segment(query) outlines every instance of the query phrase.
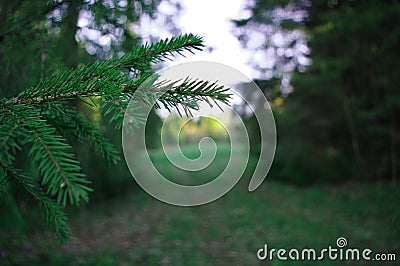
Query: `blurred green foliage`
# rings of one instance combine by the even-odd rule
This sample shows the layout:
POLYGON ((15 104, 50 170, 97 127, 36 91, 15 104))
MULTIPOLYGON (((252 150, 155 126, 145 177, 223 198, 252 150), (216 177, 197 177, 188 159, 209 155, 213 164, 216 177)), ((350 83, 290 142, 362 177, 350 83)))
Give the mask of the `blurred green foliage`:
MULTIPOLYGON (((399 73, 400 65, 400 20, 398 15, 400 11, 400 1, 291 1, 289 5, 298 5, 297 9, 305 9, 308 13, 307 20, 298 22, 297 30, 304 30, 309 37, 310 56, 312 63, 304 73, 296 72, 292 74, 292 83, 294 90, 277 109, 273 104, 277 124, 278 140, 276 156, 271 172, 271 176, 280 180, 286 180, 300 184, 307 184, 315 182, 335 182, 352 179, 398 181, 400 166, 399 162, 400 148, 400 124, 398 118, 400 114, 400 77, 399 73)), ((255 16, 249 19, 261 24, 270 24, 268 18, 261 15, 276 7, 259 0, 252 10, 255 16)), ((267 95, 272 91, 266 87, 263 87, 267 95)), ((272 104, 276 97, 270 97, 272 104)), ((292 25, 287 31, 294 30, 292 25)))

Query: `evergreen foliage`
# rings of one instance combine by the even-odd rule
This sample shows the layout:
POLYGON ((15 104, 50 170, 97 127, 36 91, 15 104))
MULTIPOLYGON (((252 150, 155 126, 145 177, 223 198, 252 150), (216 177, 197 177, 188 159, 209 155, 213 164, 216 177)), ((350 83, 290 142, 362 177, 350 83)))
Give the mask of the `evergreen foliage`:
MULTIPOLYGON (((400 149, 400 126, 398 118, 400 113, 399 74, 400 63, 399 56, 400 25, 399 20, 400 5, 398 1, 335 1, 278 0, 268 2, 258 1, 252 9, 254 16, 248 21, 241 21, 242 24, 256 23, 260 29, 264 25, 271 25, 271 10, 278 8, 284 10, 288 7, 308 13, 307 19, 296 26, 296 30, 304 30, 309 38, 310 56, 312 63, 303 74, 296 70, 292 74, 292 82, 294 90, 279 108, 275 108, 275 115, 280 140, 271 175, 300 184, 308 184, 314 182, 334 182, 351 179, 376 180, 390 180, 397 182, 400 168, 398 161, 400 149)), ((264 49, 274 47, 266 43, 264 49)))
MULTIPOLYGON (((144 86, 150 93, 142 96, 144 100, 148 97, 159 97, 153 93, 158 90, 163 93, 159 99, 159 103, 167 107, 179 108, 180 105, 188 114, 191 108, 196 108, 199 101, 208 100, 227 102, 229 95, 224 87, 211 82, 187 78, 180 81, 167 80, 155 83, 151 76, 151 64, 171 59, 176 53, 181 54, 185 51, 201 50, 203 45, 200 37, 188 34, 151 44, 146 44, 135 49, 130 53, 118 58, 101 61, 68 70, 45 79, 19 93, 16 97, 0 99, 0 145, 1 149, 0 158, 2 197, 14 193, 11 186, 7 186, 9 182, 18 183, 35 199, 44 212, 48 223, 60 240, 64 241, 70 238, 62 208, 68 204, 77 205, 89 201, 90 183, 82 172, 79 163, 66 140, 69 135, 82 141, 90 143, 99 154, 112 164, 119 159, 117 150, 102 135, 98 129, 80 115, 69 103, 73 100, 79 100, 89 105, 100 106, 104 114, 108 116, 110 122, 115 122, 117 128, 121 128, 125 111, 130 99, 139 86, 144 86), (13 165, 18 150, 29 150, 28 155, 31 165, 31 173, 24 172, 13 165)), ((139 111, 133 118, 134 124, 144 123, 139 111)))
MULTIPOLYGON (((400 112, 399 75, 399 17, 400 5, 398 1, 330 1, 326 3, 313 2, 309 10, 311 19, 307 23, 310 36, 313 64, 306 73, 294 75, 293 82, 297 87, 288 104, 286 119, 290 116, 300 138, 308 140, 308 154, 314 154, 314 172, 331 180, 342 178, 365 179, 382 181, 391 179, 394 183, 398 178, 399 168, 398 164, 400 124, 397 118, 400 112)), ((304 151, 297 157, 303 156, 304 151)))

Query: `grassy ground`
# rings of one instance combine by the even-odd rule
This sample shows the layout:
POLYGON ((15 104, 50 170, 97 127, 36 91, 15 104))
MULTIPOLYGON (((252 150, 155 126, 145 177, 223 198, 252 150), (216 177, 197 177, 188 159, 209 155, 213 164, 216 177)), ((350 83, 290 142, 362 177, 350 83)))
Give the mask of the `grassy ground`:
MULTIPOLYGON (((400 188, 388 185, 376 186, 376 184, 350 184, 338 186, 316 186, 305 188, 295 187, 269 180, 253 193, 247 191, 249 178, 243 178, 235 188, 222 198, 210 204, 198 207, 176 207, 159 202, 141 191, 122 199, 116 199, 72 212, 70 222, 73 238, 71 242, 62 246, 52 239, 50 234, 35 232, 30 233, 22 243, 13 240, 3 232, 1 244, 3 251, 1 265, 42 265, 46 264, 61 265, 286 265, 287 263, 276 259, 272 261, 258 261, 256 251, 268 243, 269 248, 314 248, 318 250, 331 246, 336 247, 336 239, 341 236, 346 237, 350 248, 369 248, 376 252, 385 252, 396 253, 398 264, 400 259, 400 188)), ((156 153, 151 157, 163 171, 169 171, 165 167, 165 158, 156 153)), ((333 262, 325 260, 323 265, 363 265, 363 262, 333 262)), ((291 265, 317 265, 322 263, 311 263, 307 261, 291 262, 291 265)), ((381 265, 395 265, 395 263, 386 262, 381 265)))

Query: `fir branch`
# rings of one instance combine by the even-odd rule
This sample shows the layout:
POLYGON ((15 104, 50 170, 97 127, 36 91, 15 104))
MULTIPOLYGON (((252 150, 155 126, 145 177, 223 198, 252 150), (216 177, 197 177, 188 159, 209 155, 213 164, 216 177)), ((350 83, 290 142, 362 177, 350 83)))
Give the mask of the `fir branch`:
POLYGON ((105 116, 109 116, 109 122, 115 122, 117 128, 121 128, 125 115, 129 116, 129 125, 145 124, 145 115, 140 112, 141 104, 134 102, 133 108, 126 109, 133 99, 157 106, 163 105, 168 108, 177 108, 181 105, 186 113, 190 113, 190 109, 198 109, 198 101, 215 102, 227 103, 231 94, 227 93, 228 88, 213 82, 187 78, 183 80, 173 81, 169 80, 157 81, 159 76, 147 73, 151 64, 171 59, 174 54, 181 54, 185 51, 199 50, 203 47, 201 37, 189 34, 152 44, 146 44, 119 58, 97 62, 55 75, 41 81, 36 85, 28 88, 12 99, 0 99, 0 121, 3 126, 0 131, 0 164, 8 176, 14 176, 39 203, 44 210, 48 221, 61 240, 70 237, 65 225, 65 216, 59 207, 50 197, 56 198, 58 203, 65 206, 67 202, 77 205, 82 201, 88 201, 89 183, 81 172, 81 168, 73 153, 68 152, 71 148, 62 136, 73 136, 82 141, 87 141, 104 157, 114 164, 119 157, 116 150, 91 123, 82 118, 76 110, 67 105, 67 100, 80 100, 89 105, 99 105, 105 116), (15 151, 27 144, 31 145, 28 155, 31 159, 31 165, 34 173, 41 181, 40 186, 31 176, 11 167, 15 151), (41 191, 41 186, 46 187, 46 192, 41 191), (135 99, 139 90, 140 99, 135 99), (133 69, 136 73, 132 77, 133 69))
POLYGON ((169 60, 173 60, 168 56, 172 56, 177 53, 183 56, 183 51, 188 51, 192 53, 192 49, 198 50, 202 50, 203 45, 201 37, 191 34, 186 34, 180 36, 174 37, 170 39, 162 40, 156 43, 152 44, 146 44, 135 50, 130 54, 124 56, 119 59, 116 64, 110 65, 110 68, 131 68, 141 70, 146 70, 149 63, 158 63, 162 61, 169 60))
POLYGON ((36 86, 29 88, 21 93, 19 96, 8 101, 14 104, 23 104, 40 103, 44 101, 50 101, 62 99, 69 99, 81 97, 98 96, 102 96, 105 92, 105 88, 122 89, 126 87, 131 91, 137 89, 145 79, 140 78, 135 82, 127 75, 121 72, 124 69, 143 69, 143 62, 150 62, 155 63, 169 59, 168 55, 172 55, 176 53, 182 54, 183 51, 192 51, 192 49, 200 50, 203 45, 200 37, 190 34, 177 37, 149 45, 145 44, 132 52, 119 58, 97 62, 91 65, 82 67, 69 71, 63 73, 41 82, 36 86))
MULTIPOLYGON (((156 63, 163 60, 169 59, 168 55, 175 53, 181 53, 186 50, 198 49, 202 46, 201 42, 201 38, 190 34, 181 36, 149 45, 145 44, 131 53, 120 58, 97 62, 91 65, 68 71, 41 82, 36 86, 29 88, 13 99, 7 101, 14 104, 37 104, 45 102, 67 99, 78 99, 82 100, 87 97, 102 97, 106 96, 118 100, 122 94, 127 93, 133 94, 151 75, 145 74, 134 80, 130 77, 121 71, 126 68, 139 68, 143 61, 156 63)), ((183 94, 187 95, 192 94, 201 97, 210 97, 225 102, 229 99, 229 94, 224 94, 225 90, 218 88, 211 89, 206 86, 211 85, 205 82, 201 83, 190 83, 188 79, 185 85, 184 83, 179 90, 175 87, 165 93, 172 95, 183 94), (184 90, 183 85, 191 90, 184 90), (209 90, 201 92, 201 88, 209 90)), ((179 103, 184 104, 183 97, 179 103)))
MULTIPOLYGON (((116 127, 120 129, 128 105, 131 98, 138 88, 142 88, 144 102, 156 99, 167 107, 175 107, 179 112, 178 105, 183 106, 185 112, 190 114, 190 108, 198 109, 197 102, 204 101, 210 103, 209 99, 226 103, 230 95, 225 87, 212 82, 197 80, 186 79, 182 81, 163 81, 155 83, 157 75, 146 74, 134 79, 121 71, 125 68, 140 67, 141 61, 156 62, 168 59, 168 55, 194 49, 198 49, 202 46, 200 37, 192 35, 184 35, 150 45, 144 45, 131 53, 120 58, 103 61, 62 73, 42 81, 37 85, 27 89, 14 98, 9 100, 2 99, 0 103, 2 110, 14 114, 14 125, 9 124, 9 130, 1 131, 3 143, 8 143, 8 149, 20 148, 15 139, 14 132, 22 123, 26 123, 21 130, 23 143, 33 143, 29 154, 32 158, 32 162, 38 170, 38 175, 42 176, 42 184, 48 187, 48 192, 52 195, 57 195, 57 200, 65 205, 68 199, 73 204, 78 204, 82 198, 86 202, 88 198, 87 192, 91 190, 86 184, 88 183, 80 172, 80 166, 72 154, 66 152, 70 147, 61 136, 55 134, 56 129, 47 123, 54 121, 49 116, 45 117, 43 111, 53 106, 66 104, 62 100, 79 99, 89 104, 86 99, 91 100, 93 104, 100 104, 106 115, 110 114, 110 122, 116 121, 116 127), (92 100, 92 97, 96 98, 100 100, 92 100)), ((104 155, 111 160, 116 157, 116 151, 87 124, 76 116, 65 122, 73 122, 77 131, 75 135, 89 140, 104 155)), ((145 123, 143 118, 138 110, 132 117, 133 124, 145 123)), ((13 160, 12 153, 6 152, 6 158, 8 162, 13 160)), ((58 117, 61 121, 62 113, 58 117)))
MULTIPOLYGON (((32 167, 38 176, 42 176, 42 184, 48 187, 48 193, 53 196, 57 196, 57 201, 65 206, 68 199, 71 204, 79 205, 81 200, 88 201, 88 192, 93 190, 87 187, 88 182, 80 171, 81 169, 78 162, 71 153, 66 152, 70 147, 61 136, 55 134, 55 129, 47 124, 45 120, 40 119, 40 115, 37 110, 27 105, 14 105, 7 103, 3 103, 0 110, 6 111, 13 119, 23 125, 22 130, 19 130, 21 146, 29 143, 33 144, 28 155, 31 159, 32 167)), ((5 118, 1 115, 0 119, 5 118)))
POLYGON ((222 85, 218 84, 218 82, 212 82, 196 79, 187 78, 182 82, 178 81, 169 83, 165 86, 165 93, 160 97, 160 101, 169 102, 171 98, 171 100, 179 103, 184 104, 187 99, 191 99, 193 101, 205 100, 207 98, 216 99, 222 102, 227 104, 231 94, 225 93, 230 89, 222 85))
POLYGON ((48 187, 47 192, 53 196, 57 196, 57 201, 64 206, 66 205, 68 200, 73 205, 79 205, 81 200, 88 202, 88 192, 93 190, 87 186, 89 181, 85 179, 78 161, 76 160, 74 155, 65 151, 71 149, 71 148, 61 137, 55 134, 55 129, 50 127, 46 123, 42 123, 39 126, 31 129, 32 136, 29 140, 33 144, 28 155, 32 158, 32 162, 38 174, 43 177, 42 180, 42 184, 48 187))
POLYGON ((71 236, 68 228, 66 222, 67 222, 67 218, 61 207, 52 200, 42 191, 40 187, 31 176, 25 173, 10 166, 3 164, 0 160, 0 167, 4 172, 7 179, 13 179, 23 186, 26 191, 34 198, 43 212, 47 223, 52 231, 55 233, 56 238, 58 238, 61 242, 65 242, 69 240, 71 236))
POLYGON ((226 92, 230 89, 222 85, 217 82, 213 82, 196 79, 187 78, 183 80, 172 81, 170 80, 164 80, 155 82, 156 75, 151 81, 142 84, 146 86, 140 90, 138 97, 141 101, 151 105, 155 104, 156 109, 160 107, 159 102, 169 111, 171 107, 176 108, 179 113, 179 105, 183 108, 186 114, 190 116, 190 109, 198 110, 198 103, 205 100, 212 108, 212 105, 209 99, 213 100, 219 108, 217 101, 227 104, 231 95, 226 92))

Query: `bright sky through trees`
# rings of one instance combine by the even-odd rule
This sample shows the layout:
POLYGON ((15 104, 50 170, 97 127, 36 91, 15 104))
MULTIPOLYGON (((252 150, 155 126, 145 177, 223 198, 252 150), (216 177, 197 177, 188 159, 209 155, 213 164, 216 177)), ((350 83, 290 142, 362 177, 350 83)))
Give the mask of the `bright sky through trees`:
MULTIPOLYGON (((158 12, 168 15, 178 14, 172 18, 176 24, 177 28, 184 32, 192 32, 200 35, 203 37, 208 50, 196 54, 186 58, 180 58, 172 63, 175 64, 191 61, 209 61, 221 63, 228 65, 240 71, 248 76, 252 76, 252 70, 246 63, 249 57, 249 52, 242 49, 241 45, 238 40, 232 33, 233 25, 229 20, 236 19, 242 19, 248 17, 250 13, 244 10, 244 0, 218 0, 220 1, 206 0, 201 1, 195 0, 175 0, 170 3, 167 1, 163 1, 158 8, 158 12), (183 10, 179 14, 173 4, 178 3, 182 6, 183 10)), ((141 25, 135 30, 142 36, 155 36, 163 38, 168 37, 171 35, 163 26, 163 19, 158 19, 151 21, 148 17, 144 17, 141 21, 141 25)))

